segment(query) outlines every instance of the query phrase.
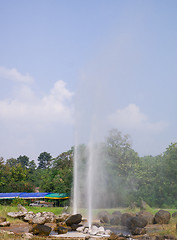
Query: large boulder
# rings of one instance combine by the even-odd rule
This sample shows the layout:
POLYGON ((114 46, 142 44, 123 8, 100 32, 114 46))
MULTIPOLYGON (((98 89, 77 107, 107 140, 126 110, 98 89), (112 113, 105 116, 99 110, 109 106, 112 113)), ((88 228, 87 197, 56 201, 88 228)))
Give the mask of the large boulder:
POLYGON ((120 211, 114 211, 110 217, 110 224, 113 225, 119 225, 121 222, 121 217, 122 215, 120 211))
POLYGON ((128 213, 123 213, 121 216, 121 225, 123 226, 127 226, 127 222, 131 217, 132 219, 133 215, 128 213))
POLYGON ((121 215, 112 215, 110 218, 110 224, 113 225, 120 225, 121 221, 121 215))
POLYGON ((132 235, 142 235, 146 234, 146 232, 145 228, 140 228, 138 227, 136 228, 131 231, 132 235))
POLYGON ((76 214, 72 215, 65 221, 67 226, 70 226, 74 224, 79 224, 82 220, 82 215, 80 214, 76 214))
POLYGON ((33 235, 45 236, 49 236, 50 232, 51 232, 52 228, 46 225, 40 224, 33 224, 30 226, 29 233, 35 234, 33 235))
POLYGON ((168 224, 170 220, 171 216, 169 212, 164 210, 160 210, 155 214, 154 219, 154 223, 159 224, 168 224))
POLYGON ((137 216, 133 217, 132 217, 127 220, 127 225, 126 225, 129 229, 144 228, 147 224, 147 219, 146 221, 143 217, 137 216))
POLYGON ((177 212, 174 212, 172 215, 173 218, 176 218, 177 216, 177 212))
POLYGON ((142 217, 146 220, 147 220, 147 224, 153 224, 154 220, 154 215, 151 214, 151 213, 144 211, 139 211, 141 212, 137 213, 137 216, 142 217))
POLYGON ((109 213, 106 211, 102 211, 97 214, 99 215, 97 215, 100 220, 101 223, 109 223, 110 219, 109 213))

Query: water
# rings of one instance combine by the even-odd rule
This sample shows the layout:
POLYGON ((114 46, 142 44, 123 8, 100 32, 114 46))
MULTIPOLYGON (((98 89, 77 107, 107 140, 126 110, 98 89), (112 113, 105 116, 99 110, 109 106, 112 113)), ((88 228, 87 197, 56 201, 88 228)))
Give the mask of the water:
POLYGON ((89 228, 91 228, 93 216, 92 212, 93 206, 93 178, 94 180, 93 171, 94 173, 93 165, 94 163, 93 162, 94 158, 93 153, 93 146, 91 142, 89 145, 89 150, 88 167, 88 181, 87 179, 88 186, 88 190, 87 194, 88 198, 88 224, 89 228))

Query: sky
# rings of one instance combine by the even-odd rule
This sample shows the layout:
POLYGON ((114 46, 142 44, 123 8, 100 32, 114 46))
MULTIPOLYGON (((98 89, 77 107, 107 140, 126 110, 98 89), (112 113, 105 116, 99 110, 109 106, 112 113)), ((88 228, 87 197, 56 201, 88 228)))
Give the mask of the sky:
POLYGON ((24 0, 0 0, 0 111, 0 154, 5 160, 12 157, 16 158, 21 155, 27 155, 30 159, 36 161, 40 153, 45 151, 56 157, 61 153, 70 149, 79 139, 79 143, 86 143, 90 137, 100 139, 105 137, 110 129, 116 128, 124 134, 129 134, 133 148, 140 156, 151 155, 157 155, 163 153, 172 142, 177 142, 177 96, 176 92, 177 86, 177 17, 176 12, 177 4, 175 0, 168 1, 164 0, 123 0, 91 0, 87 1, 79 0, 24 0), (92 135, 93 129, 96 129, 96 134, 92 135))

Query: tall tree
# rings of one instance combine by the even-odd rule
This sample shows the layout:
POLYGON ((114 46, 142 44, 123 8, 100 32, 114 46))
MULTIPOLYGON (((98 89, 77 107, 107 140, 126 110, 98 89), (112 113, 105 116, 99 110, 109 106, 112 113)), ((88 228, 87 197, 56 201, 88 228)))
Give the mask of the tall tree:
POLYGON ((20 163, 23 168, 27 168, 29 164, 29 157, 28 157, 25 155, 22 156, 21 154, 17 159, 17 162, 19 165, 20 163))
POLYGON ((46 169, 50 167, 51 166, 52 158, 51 154, 46 152, 43 152, 39 155, 38 160, 38 169, 46 169))

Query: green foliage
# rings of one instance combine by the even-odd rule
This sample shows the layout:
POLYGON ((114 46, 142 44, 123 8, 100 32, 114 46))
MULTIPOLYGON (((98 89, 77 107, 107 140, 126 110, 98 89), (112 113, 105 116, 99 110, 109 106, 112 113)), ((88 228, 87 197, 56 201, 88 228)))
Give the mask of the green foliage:
POLYGON ((25 155, 23 156, 20 155, 17 159, 17 164, 22 164, 20 165, 24 168, 28 167, 29 163, 29 158, 26 156, 25 155))
MULTIPOLYGON (((138 205, 142 199, 145 201, 151 206, 160 207, 177 207, 177 203, 176 199, 177 193, 177 143, 171 143, 163 154, 156 156, 149 156, 139 157, 132 147, 128 135, 124 135, 116 129, 112 129, 109 133, 105 141, 97 146, 101 155, 101 164, 105 165, 106 173, 104 176, 104 181, 100 180, 97 187, 103 195, 103 205, 99 207, 108 207, 127 206, 134 201, 138 205), (107 193, 103 192, 102 184, 107 184, 107 193)), ((71 191, 73 179, 73 163, 74 153, 79 156, 80 175, 79 178, 84 179, 86 174, 88 153, 88 147, 83 144, 74 149, 73 147, 67 151, 60 154, 55 158, 52 159, 51 153, 42 152, 37 159, 38 165, 37 167, 34 160, 30 160, 26 155, 20 155, 17 159, 13 158, 7 159, 5 163, 2 157, 0 159, 0 192, 33 192, 35 187, 39 187, 41 191, 49 192, 70 193, 71 191)), ((84 181, 80 181, 80 187, 85 189, 85 185, 84 181)), ((84 195, 82 199, 86 199, 84 195)))
POLYGON ((16 205, 20 204, 24 206, 28 204, 27 201, 21 198, 17 197, 18 198, 13 199, 11 205, 12 206, 18 206, 16 205))
POLYGON ((40 154, 38 158, 38 163, 39 161, 38 168, 39 169, 46 169, 50 167, 51 166, 52 156, 51 157, 50 153, 44 152, 40 154))

